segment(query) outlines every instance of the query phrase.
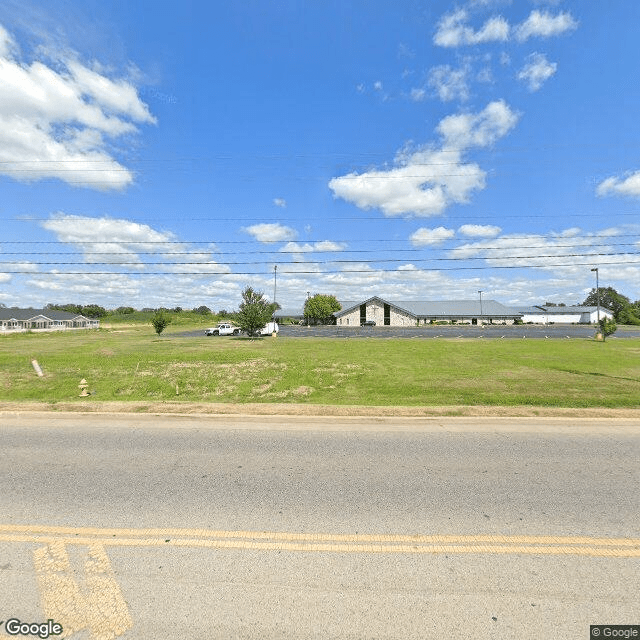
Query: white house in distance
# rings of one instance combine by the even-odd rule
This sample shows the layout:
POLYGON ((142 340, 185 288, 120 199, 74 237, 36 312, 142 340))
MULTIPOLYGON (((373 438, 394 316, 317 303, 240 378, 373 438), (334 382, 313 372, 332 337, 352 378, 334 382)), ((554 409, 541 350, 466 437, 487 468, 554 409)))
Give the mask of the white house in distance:
POLYGON ((366 321, 373 321, 380 326, 421 326, 443 321, 464 324, 513 324, 515 320, 521 318, 522 314, 493 300, 478 300, 440 301, 388 301, 376 296, 364 301, 341 301, 342 309, 334 314, 338 326, 359 326, 366 321))
MULTIPOLYGON (((550 306, 544 305, 516 309, 522 314, 523 323, 546 324, 560 323, 575 324, 596 324, 598 317, 598 308, 595 306, 550 306)), ((599 311, 601 319, 605 317, 612 319, 614 315, 612 311, 601 306, 599 311)))
POLYGON ((48 309, 34 309, 0 308, 0 332, 11 331, 44 330, 59 330, 87 328, 99 328, 99 320, 68 312, 48 309))

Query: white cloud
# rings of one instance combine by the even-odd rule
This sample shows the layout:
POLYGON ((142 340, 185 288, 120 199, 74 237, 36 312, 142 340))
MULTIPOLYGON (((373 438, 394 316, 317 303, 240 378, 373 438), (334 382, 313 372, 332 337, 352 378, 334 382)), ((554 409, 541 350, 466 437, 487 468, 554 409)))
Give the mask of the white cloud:
MULTIPOLYGON (((494 238, 460 245, 449 252, 450 257, 459 259, 480 258, 489 266, 530 267, 539 267, 555 273, 582 273, 586 270, 584 264, 573 265, 577 262, 583 263, 593 259, 588 255, 615 252, 615 245, 608 245, 606 239, 615 237, 623 232, 621 228, 611 228, 583 234, 579 229, 571 228, 550 235, 532 234, 509 234, 494 238), (558 268, 558 264, 564 265, 558 268)), ((624 256, 616 256, 616 261, 620 258, 624 261, 624 256)))
POLYGON ((381 91, 383 88, 383 83, 380 81, 376 81, 375 83, 374 81, 373 88, 377 91, 381 91))
POLYGON ((515 31, 516 39, 522 42, 532 37, 550 37, 559 35, 568 31, 576 29, 578 24, 569 12, 561 12, 555 15, 545 11, 534 10, 525 21, 518 26, 515 31))
POLYGON ((360 174, 352 173, 330 180, 329 185, 335 196, 351 202, 361 209, 379 208, 386 216, 414 215, 428 217, 441 214, 450 204, 467 202, 472 192, 484 188, 485 173, 475 164, 461 163, 459 153, 426 150, 400 156, 397 162, 400 166, 390 170, 373 170, 360 174))
MULTIPOLYGON (((39 265, 35 262, 24 260, 19 260, 11 261, 3 261, 1 268, 14 273, 34 273, 40 271, 39 265)), ((0 274, 0 281, 10 280, 10 274, 0 274)))
POLYGON ((60 242, 72 245, 83 253, 83 260, 85 265, 104 263, 111 265, 121 265, 124 271, 133 270, 142 272, 146 270, 175 271, 187 271, 201 273, 223 272, 230 273, 229 268, 214 261, 210 251, 189 249, 186 243, 178 242, 172 233, 156 231, 147 225, 134 222, 128 220, 103 217, 99 218, 61 213, 56 213, 48 220, 41 223, 42 227, 54 233, 60 242))
POLYGON ((411 100, 418 102, 424 100, 427 95, 426 90, 422 88, 412 88, 410 94, 411 100))
POLYGON ((467 224, 459 227, 458 233, 468 237, 495 237, 499 235, 501 231, 500 227, 492 225, 485 225, 467 224))
POLYGON ((286 200, 282 198, 274 198, 273 202, 275 206, 277 206, 281 208, 286 208, 287 204, 286 200))
POLYGON ((54 178, 73 184, 104 190, 119 190, 133 182, 133 174, 111 156, 111 145, 113 140, 125 134, 136 133, 138 124, 150 124, 156 121, 131 84, 124 80, 113 80, 81 64, 72 56, 60 57, 52 67, 39 60, 27 63, 16 58, 9 34, 3 28, 0 32, 0 173, 25 182, 54 178))
POLYGON ((280 249, 280 252, 290 254, 294 262, 304 262, 309 265, 304 254, 308 254, 316 252, 321 253, 339 252, 345 250, 348 246, 344 243, 342 243, 327 240, 311 243, 306 243, 302 244, 297 242, 289 242, 280 249))
POLYGON ((529 91, 534 92, 540 89, 545 82, 556 73, 557 67, 557 63, 549 62, 545 55, 536 52, 528 55, 527 62, 517 75, 517 78, 527 83, 529 91))
POLYGON ((449 149, 467 150, 473 147, 487 147, 492 145, 499 139, 506 135, 516 124, 519 116, 502 100, 490 102, 484 110, 476 114, 471 113, 454 115, 445 117, 438 125, 437 130, 443 137, 444 148, 449 149))
POLYGON ((508 40, 510 32, 510 27, 506 20, 499 15, 486 21, 478 31, 474 31, 467 23, 468 15, 465 10, 461 9, 443 17, 438 25, 438 29, 433 39, 435 44, 444 47, 456 47, 464 45, 469 45, 508 40))
POLYGON ((122 219, 108 218, 94 218, 86 216, 56 213, 40 225, 55 234, 60 242, 74 245, 83 251, 85 263, 107 262, 115 264, 127 261, 129 268, 142 268, 144 264, 139 253, 159 254, 178 250, 173 243, 175 239, 172 234, 159 232, 146 225, 122 219))
POLYGON ((433 88, 440 99, 444 102, 454 100, 458 100, 465 101, 469 99, 468 75, 470 70, 468 66, 464 66, 458 69, 454 69, 448 65, 441 65, 431 69, 429 74, 428 85, 433 88))
POLYGON ((276 223, 262 223, 243 228, 243 231, 251 235, 260 242, 266 243, 291 240, 296 239, 297 232, 292 228, 276 223))
POLYGON ((362 209, 379 208, 386 216, 413 215, 427 217, 441 214, 451 204, 468 202, 473 192, 485 188, 485 173, 478 165, 463 161, 463 153, 474 147, 487 147, 509 132, 516 124, 518 117, 502 100, 491 103, 480 113, 450 116, 442 120, 436 129, 442 135, 442 149, 426 148, 412 152, 404 150, 398 154, 395 161, 396 167, 389 170, 373 170, 360 174, 352 173, 330 180, 329 185, 335 196, 351 202, 362 209))
POLYGON ((325 240, 314 243, 314 250, 320 252, 336 252, 345 250, 348 246, 344 243, 331 241, 329 240, 325 240))
POLYGON ((533 10, 526 20, 513 29, 502 16, 495 16, 486 21, 477 31, 468 25, 469 15, 465 9, 458 9, 452 13, 444 15, 440 21, 433 39, 434 44, 449 48, 493 42, 505 42, 509 40, 513 32, 517 40, 521 42, 533 37, 551 37, 576 29, 578 24, 569 12, 561 12, 554 15, 547 11, 533 10))
POLYGON ((433 246, 438 245, 455 236, 455 231, 441 226, 433 229, 421 227, 410 236, 410 240, 413 245, 418 247, 423 246, 433 246))
POLYGON ((615 196, 640 197, 640 171, 625 174, 623 177, 610 177, 601 182, 597 187, 596 191, 597 195, 602 197, 607 196, 615 196))

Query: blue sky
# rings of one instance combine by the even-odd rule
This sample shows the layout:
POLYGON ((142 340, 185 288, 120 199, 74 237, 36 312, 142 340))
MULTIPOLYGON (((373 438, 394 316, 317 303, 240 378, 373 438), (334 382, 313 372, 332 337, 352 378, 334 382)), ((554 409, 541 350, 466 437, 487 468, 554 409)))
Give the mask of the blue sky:
POLYGON ((368 0, 204 2, 4 1, 0 8, 0 304, 38 307, 48 303, 96 303, 104 306, 237 308, 243 286, 250 285, 273 297, 274 268, 277 264, 277 299, 284 308, 300 307, 308 293, 330 293, 345 301, 378 295, 397 300, 477 299, 478 291, 505 304, 580 303, 596 282, 590 268, 598 267, 601 286, 613 286, 633 300, 640 299, 640 160, 638 2, 610 0, 606 3, 532 0, 394 1, 368 0))

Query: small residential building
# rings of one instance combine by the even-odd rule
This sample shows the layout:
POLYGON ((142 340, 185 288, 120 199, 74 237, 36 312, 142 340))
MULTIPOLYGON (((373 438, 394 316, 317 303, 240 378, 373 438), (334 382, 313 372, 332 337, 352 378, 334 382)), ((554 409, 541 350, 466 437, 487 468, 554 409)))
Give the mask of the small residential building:
POLYGON ((46 309, 22 309, 13 307, 11 308, 0 308, 0 331, 52 330, 59 330, 87 328, 99 328, 99 319, 89 318, 83 315, 62 311, 46 309))
MULTIPOLYGON (((597 306, 553 306, 541 305, 543 306, 523 307, 517 309, 522 315, 523 323, 546 324, 562 323, 569 324, 597 324, 598 310, 597 306)), ((599 311, 601 319, 605 317, 612 319, 614 315, 612 311, 601 306, 599 311)))
POLYGON ((364 301, 341 301, 341 311, 334 313, 336 324, 342 326, 359 326, 366 321, 372 321, 381 326, 416 326, 432 324, 438 322, 446 322, 464 324, 513 324, 515 320, 523 317, 520 313, 493 300, 424 301, 389 301, 376 296, 364 301))

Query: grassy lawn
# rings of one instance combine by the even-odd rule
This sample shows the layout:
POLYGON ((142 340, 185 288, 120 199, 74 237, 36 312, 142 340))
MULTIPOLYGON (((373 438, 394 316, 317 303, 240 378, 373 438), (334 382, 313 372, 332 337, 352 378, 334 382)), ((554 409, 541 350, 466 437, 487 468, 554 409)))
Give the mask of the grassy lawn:
POLYGON ((601 343, 590 340, 390 340, 306 339, 187 338, 167 333, 157 337, 149 325, 115 327, 87 332, 22 334, 0 337, 0 401, 80 402, 78 383, 85 377, 94 401, 166 401, 256 403, 308 403, 312 404, 429 406, 468 405, 575 407, 640 407, 640 340, 626 339, 601 343), (37 359, 45 374, 37 378, 30 360, 37 359))

